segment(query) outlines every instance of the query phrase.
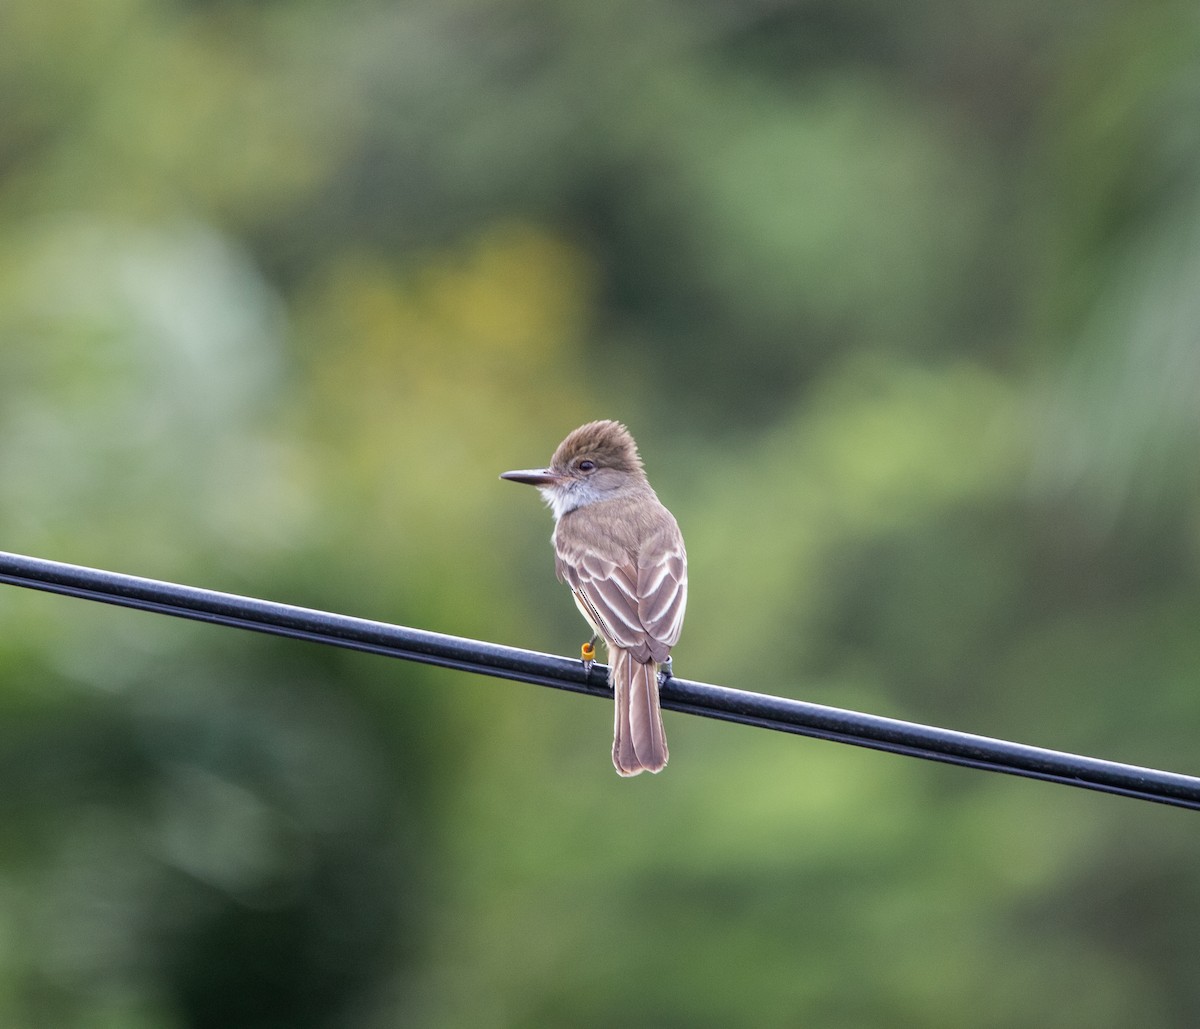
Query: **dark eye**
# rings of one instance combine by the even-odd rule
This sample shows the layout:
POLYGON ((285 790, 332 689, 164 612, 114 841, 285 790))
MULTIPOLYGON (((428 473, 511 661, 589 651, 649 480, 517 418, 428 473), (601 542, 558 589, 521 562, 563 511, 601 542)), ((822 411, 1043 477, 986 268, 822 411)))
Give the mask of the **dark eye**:
POLYGON ((590 460, 583 460, 578 464, 578 469, 583 472, 589 472, 595 469, 596 466, 594 462, 590 460))

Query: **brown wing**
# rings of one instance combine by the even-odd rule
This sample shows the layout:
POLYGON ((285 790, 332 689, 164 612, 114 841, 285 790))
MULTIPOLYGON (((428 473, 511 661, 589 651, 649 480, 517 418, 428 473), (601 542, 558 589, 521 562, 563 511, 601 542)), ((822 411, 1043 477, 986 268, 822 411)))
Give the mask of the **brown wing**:
POLYGON ((560 533, 556 537, 556 569, 560 578, 570 586, 582 608, 586 609, 591 623, 609 643, 640 654, 639 660, 649 660, 646 634, 639 617, 636 592, 637 570, 631 563, 615 560, 580 546, 575 540, 560 533))
POLYGON ((636 565, 632 553, 605 540, 606 552, 582 545, 576 532, 555 531, 556 573, 571 587, 579 604, 589 613, 589 620, 609 642, 629 651, 636 662, 664 661, 679 637, 687 599, 686 556, 677 526, 672 518, 660 533, 654 533, 641 548, 636 565))
POLYGON ((638 571, 638 611, 641 622, 648 636, 659 645, 653 648, 656 660, 662 661, 677 642, 681 633, 687 598, 687 558, 681 534, 672 520, 670 533, 665 532, 642 550, 638 571))

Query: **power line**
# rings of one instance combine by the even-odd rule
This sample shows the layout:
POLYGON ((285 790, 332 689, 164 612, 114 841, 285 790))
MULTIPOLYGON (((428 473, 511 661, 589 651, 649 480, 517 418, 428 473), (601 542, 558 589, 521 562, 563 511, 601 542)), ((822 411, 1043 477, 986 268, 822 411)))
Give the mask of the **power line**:
MULTIPOLYGON (((603 665, 585 674, 581 661, 460 637, 37 558, 0 552, 0 582, 104 603, 345 648, 602 697, 611 697, 603 665)), ((1200 809, 1200 778, 1109 761, 801 701, 671 677, 662 687, 662 705, 666 709, 999 773, 1015 775, 1181 807, 1200 809)))

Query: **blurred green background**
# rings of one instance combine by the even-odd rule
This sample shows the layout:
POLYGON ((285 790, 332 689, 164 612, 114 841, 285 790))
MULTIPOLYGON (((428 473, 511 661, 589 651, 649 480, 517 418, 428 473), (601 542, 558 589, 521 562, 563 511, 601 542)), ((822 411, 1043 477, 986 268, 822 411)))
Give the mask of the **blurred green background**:
MULTIPOLYGON (((1200 21, 1194 2, 682 2, 6 0, 0 7, 0 548, 573 655, 585 629, 552 569, 549 513, 497 473, 544 462, 567 430, 597 416, 626 420, 690 545, 692 606, 675 662, 680 675, 1180 771, 1200 773, 1200 21)), ((92 1029, 453 1026, 1190 1027, 1200 1024, 1198 826, 1193 813, 668 714, 673 763, 663 776, 620 781, 609 764, 611 710, 594 700, 0 587, 0 1025, 92 1029)))

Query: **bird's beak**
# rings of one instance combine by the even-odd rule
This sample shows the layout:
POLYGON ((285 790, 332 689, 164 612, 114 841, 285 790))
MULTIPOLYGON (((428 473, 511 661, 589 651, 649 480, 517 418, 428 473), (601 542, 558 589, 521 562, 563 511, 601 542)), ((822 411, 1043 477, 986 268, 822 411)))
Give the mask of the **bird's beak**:
POLYGON ((546 486, 557 482, 560 477, 549 468, 543 469, 515 470, 502 473, 499 478, 516 482, 539 486, 546 486))

